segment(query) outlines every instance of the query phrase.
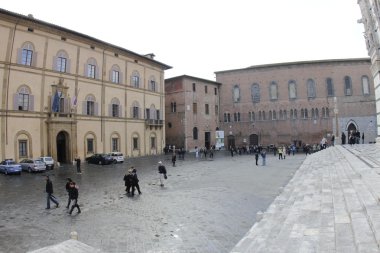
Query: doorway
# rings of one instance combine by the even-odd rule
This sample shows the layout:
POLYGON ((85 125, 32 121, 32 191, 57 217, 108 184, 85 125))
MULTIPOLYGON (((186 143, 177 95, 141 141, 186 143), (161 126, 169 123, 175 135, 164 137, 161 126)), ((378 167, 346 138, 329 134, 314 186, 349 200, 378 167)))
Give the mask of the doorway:
POLYGON ((210 148, 211 140, 211 133, 209 132, 205 132, 205 146, 208 150, 210 148))
POLYGON ((258 135, 256 134, 251 134, 249 137, 249 145, 258 145, 258 135))
POLYGON ((69 136, 67 132, 63 131, 59 132, 56 139, 57 149, 57 161, 61 163, 68 163, 70 162, 69 149, 69 136))
POLYGON ((235 148, 235 139, 234 135, 229 135, 227 139, 228 145, 228 149, 230 150, 231 148, 235 148))

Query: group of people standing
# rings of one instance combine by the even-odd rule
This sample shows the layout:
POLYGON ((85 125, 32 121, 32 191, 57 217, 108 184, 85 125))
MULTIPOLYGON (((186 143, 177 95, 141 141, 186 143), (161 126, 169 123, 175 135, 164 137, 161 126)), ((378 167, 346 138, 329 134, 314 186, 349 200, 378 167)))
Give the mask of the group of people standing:
POLYGON ((143 193, 140 190, 139 184, 139 180, 137 175, 137 171, 133 166, 128 170, 128 174, 125 174, 124 178, 122 179, 124 180, 126 189, 125 190, 127 195, 130 194, 131 194, 132 198, 135 194, 135 190, 137 189, 138 193, 141 194, 143 193))

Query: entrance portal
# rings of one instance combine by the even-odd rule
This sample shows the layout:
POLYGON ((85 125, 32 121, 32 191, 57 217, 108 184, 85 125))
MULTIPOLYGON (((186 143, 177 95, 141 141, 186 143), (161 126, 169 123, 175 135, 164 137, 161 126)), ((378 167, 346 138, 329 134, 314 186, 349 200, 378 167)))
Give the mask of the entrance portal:
POLYGON ((258 135, 256 134, 251 134, 249 137, 249 145, 258 145, 258 135))
POLYGON ((229 135, 227 140, 228 142, 228 147, 227 147, 229 151, 231 148, 235 148, 235 137, 233 135, 229 135))
POLYGON ((70 157, 69 146, 70 148, 69 141, 69 136, 67 132, 63 131, 62 131, 60 132, 59 132, 56 139, 57 149, 57 161, 61 163, 69 163, 70 161, 70 157))
POLYGON ((211 136, 210 132, 205 132, 205 146, 208 150, 210 148, 211 136))

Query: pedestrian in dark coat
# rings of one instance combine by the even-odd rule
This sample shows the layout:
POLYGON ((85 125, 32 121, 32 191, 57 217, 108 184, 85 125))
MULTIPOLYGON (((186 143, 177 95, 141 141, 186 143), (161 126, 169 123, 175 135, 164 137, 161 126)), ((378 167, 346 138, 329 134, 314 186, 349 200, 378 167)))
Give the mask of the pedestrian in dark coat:
POLYGON ((158 164, 158 171, 160 176, 159 178, 160 182, 160 186, 164 186, 163 182, 162 181, 162 177, 164 177, 164 179, 167 179, 167 174, 166 176, 167 172, 165 166, 163 165, 161 161, 159 161, 158 164))
POLYGON ((50 176, 46 176, 46 185, 47 201, 47 205, 46 209, 50 209, 50 200, 55 203, 57 208, 59 207, 59 203, 56 198, 53 194, 53 186, 52 182, 49 177, 50 176))
POLYGON ((140 195, 141 193, 139 185, 139 180, 138 178, 136 169, 133 169, 132 172, 132 196, 134 196, 134 195, 135 187, 140 195))
POLYGON ((65 187, 68 194, 68 202, 66 208, 68 209, 70 205, 71 201, 69 193, 70 185, 71 182, 73 182, 71 178, 67 178, 67 182, 65 187))
POLYGON ((80 174, 81 174, 81 161, 80 157, 77 157, 75 161, 76 161, 77 173, 80 174))
POLYGON ((125 174, 124 178, 122 179, 125 181, 126 191, 128 195, 131 191, 131 188, 133 183, 132 172, 133 169, 131 167, 128 171, 128 174, 125 174))
POLYGON ((74 182, 71 182, 70 184, 69 193, 71 201, 73 201, 73 203, 69 212, 70 216, 72 213, 74 208, 77 208, 78 212, 78 213, 82 213, 81 212, 80 208, 78 204, 78 199, 79 195, 78 188, 74 182))
POLYGON ((174 153, 173 152, 172 159, 173 167, 175 167, 176 158, 176 154, 174 153))
POLYGON ((255 161, 257 166, 258 166, 259 154, 257 150, 255 153, 255 161))

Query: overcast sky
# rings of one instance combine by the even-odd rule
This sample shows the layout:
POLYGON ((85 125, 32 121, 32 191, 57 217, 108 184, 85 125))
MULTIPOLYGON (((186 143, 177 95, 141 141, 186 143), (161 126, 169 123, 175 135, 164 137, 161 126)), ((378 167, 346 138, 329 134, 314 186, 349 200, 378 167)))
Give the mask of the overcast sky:
POLYGON ((60 1, 32 0, 10 0, 2 2, 0 8, 26 15, 31 13, 35 18, 73 30, 141 54, 154 53, 157 60, 173 67, 165 73, 165 78, 186 74, 215 81, 214 72, 263 64, 312 60, 368 57, 363 37, 364 27, 356 21, 361 18, 360 9, 356 0, 233 0, 110 0, 106 1, 70 0, 60 1))

